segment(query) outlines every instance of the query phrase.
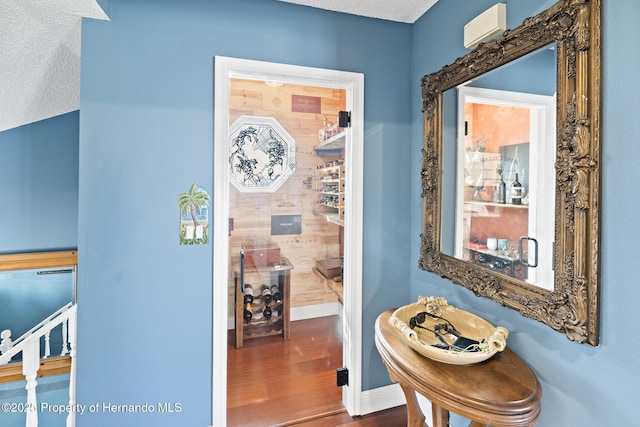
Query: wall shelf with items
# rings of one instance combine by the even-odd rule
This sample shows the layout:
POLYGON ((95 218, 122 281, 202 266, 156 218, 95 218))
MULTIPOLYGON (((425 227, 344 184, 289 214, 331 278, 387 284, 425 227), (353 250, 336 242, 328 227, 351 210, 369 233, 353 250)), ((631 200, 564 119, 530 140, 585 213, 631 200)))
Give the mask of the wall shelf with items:
POLYGON ((318 202, 321 208, 316 213, 324 215, 327 221, 335 223, 339 225, 344 225, 345 176, 345 171, 344 160, 340 159, 328 162, 322 166, 318 166, 317 171, 317 189, 319 196, 318 202))
POLYGON ((263 266, 247 265, 242 268, 240 257, 234 261, 233 277, 235 285, 235 320, 236 348, 243 348, 244 340, 282 334, 284 340, 290 339, 290 274, 293 267, 287 257, 282 257, 280 264, 268 264, 263 266), (245 275, 258 275, 261 281, 249 284, 245 280, 245 275), (280 294, 280 298, 274 298, 273 286, 280 294), (251 318, 245 318, 246 309, 251 312, 251 318), (268 293, 262 292, 263 285, 269 289, 268 293), (265 311, 268 307, 270 311, 270 316, 265 316, 265 311), (248 301, 244 299, 247 294, 251 295, 248 301), (267 303, 267 293, 270 297, 267 303))
POLYGON ((343 149, 345 145, 346 135, 345 130, 335 135, 320 142, 320 144, 313 149, 317 151, 332 150, 339 150, 343 149))

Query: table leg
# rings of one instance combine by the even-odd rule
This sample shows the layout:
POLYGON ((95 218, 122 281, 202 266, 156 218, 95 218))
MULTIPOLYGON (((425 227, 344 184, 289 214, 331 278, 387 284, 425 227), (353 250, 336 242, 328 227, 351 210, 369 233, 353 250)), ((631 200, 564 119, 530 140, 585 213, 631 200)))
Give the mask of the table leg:
POLYGON ((445 409, 433 402, 431 402, 432 408, 432 414, 434 427, 449 427, 449 411, 445 409))
MULTIPOLYGON (((425 417, 418 403, 416 395, 414 390, 406 385, 400 384, 405 396, 407 404, 407 414, 408 418, 407 427, 428 427, 425 423, 425 417)), ((438 427, 437 423, 434 427, 438 427)))

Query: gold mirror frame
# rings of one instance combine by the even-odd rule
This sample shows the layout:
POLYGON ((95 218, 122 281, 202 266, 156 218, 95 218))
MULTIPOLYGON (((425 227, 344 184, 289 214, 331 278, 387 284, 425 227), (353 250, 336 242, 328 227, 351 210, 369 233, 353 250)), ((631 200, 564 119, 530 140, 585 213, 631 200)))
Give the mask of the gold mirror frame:
POLYGON ((479 45, 476 49, 435 73, 422 78, 422 88, 424 120, 424 141, 422 169, 423 229, 419 268, 435 273, 469 289, 479 296, 486 297, 520 312, 523 316, 535 319, 566 335, 570 340, 597 346, 599 338, 599 274, 601 143, 600 138, 601 74, 601 15, 600 0, 561 0, 546 11, 524 20, 520 27, 505 32, 496 40, 479 45), (557 107, 556 152, 554 274, 554 291, 548 291, 445 254, 441 252, 441 217, 443 92, 521 57, 553 42, 557 42, 557 107))

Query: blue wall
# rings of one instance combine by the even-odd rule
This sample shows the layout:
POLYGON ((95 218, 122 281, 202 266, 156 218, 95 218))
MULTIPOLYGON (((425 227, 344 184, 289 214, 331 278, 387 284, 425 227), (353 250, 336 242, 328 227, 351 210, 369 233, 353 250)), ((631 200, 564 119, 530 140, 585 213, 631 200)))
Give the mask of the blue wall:
MULTIPOLYGON (((486 299, 477 298, 470 291, 417 268, 421 222, 421 199, 412 197, 411 300, 420 295, 443 295, 453 304, 474 312, 510 330, 509 345, 527 361, 541 380, 543 391, 542 415, 538 424, 542 427, 569 426, 593 427, 638 425, 636 408, 640 394, 640 344, 634 327, 640 293, 636 260, 638 233, 634 218, 640 208, 640 199, 634 195, 633 183, 637 174, 637 160, 640 156, 640 146, 637 142, 640 126, 638 119, 640 85, 634 73, 640 66, 637 44, 638 37, 637 22, 640 17, 640 3, 635 0, 624 0, 617 2, 603 1, 603 148, 601 274, 601 345, 596 348, 571 342, 541 323, 523 317, 486 299)), ((417 83, 422 76, 436 71, 466 53, 462 40, 463 25, 495 2, 488 0, 442 0, 414 25, 412 79, 415 83, 411 101, 413 109, 412 152, 417 153, 422 146, 422 128, 421 101, 417 83)), ((542 10, 542 1, 507 1, 508 28, 518 25, 524 17, 542 10)), ((420 159, 416 155, 411 164, 413 193, 417 195, 420 184, 420 159)), ((452 423, 462 423, 454 418, 452 423)))
POLYGON ((365 144, 363 346, 363 389, 371 389, 390 382, 373 344, 373 323, 378 314, 391 306, 405 304, 409 296, 410 186, 410 103, 411 26, 324 11, 271 0, 189 0, 185 1, 111 0, 111 22, 83 21, 80 139, 79 292, 78 401, 129 404, 161 402, 182 402, 182 412, 173 414, 132 414, 96 413, 80 416, 78 426, 209 426, 211 413, 212 246, 178 246, 178 212, 175 199, 195 181, 211 192, 213 184, 213 85, 214 55, 220 55, 365 73, 365 144))
MULTIPOLYGON (((570 342, 560 333, 417 268, 421 222, 420 173, 422 125, 419 79, 467 53, 462 44, 462 25, 494 3, 488 0, 441 0, 414 26, 348 16, 268 0, 110 1, 111 22, 84 21, 80 131, 80 195, 77 242, 80 250, 80 308, 78 400, 82 403, 105 402, 118 403, 181 402, 184 408, 177 414, 86 414, 78 418, 78 426, 209 425, 211 408, 211 287, 213 247, 209 246, 178 247, 176 197, 196 181, 212 190, 213 91, 213 55, 220 55, 363 72, 365 76, 365 225, 363 389, 369 389, 390 383, 374 348, 371 327, 379 311, 412 301, 419 295, 444 295, 449 301, 510 329, 509 345, 526 359, 542 381, 544 397, 540 427, 637 425, 634 411, 640 391, 640 347, 633 327, 640 291, 637 285, 635 220, 640 201, 633 193, 640 148, 637 141, 640 84, 635 76, 640 60, 636 46, 640 2, 624 0, 603 7, 603 128, 601 345, 595 348, 570 342), (188 351, 182 351, 181 342, 192 343, 188 351)), ((45 179, 37 188, 18 178, 43 171, 54 174, 75 167, 65 162, 78 151, 64 143, 77 132, 78 112, 0 133, 0 186, 5 201, 38 193, 52 183, 45 179), (32 147, 51 148, 45 141, 56 142, 54 148, 41 160, 32 147), (66 167, 48 168, 52 158, 66 167)), ((75 209, 77 195, 66 196, 77 183, 53 190, 64 203, 47 203, 47 213, 28 226, 54 218, 64 234, 45 238, 46 233, 18 234, 7 218, 15 219, 8 209, 0 210, 0 252, 76 247, 75 209)), ((508 27, 550 6, 553 0, 508 0, 508 27)))
POLYGON ((78 182, 79 112, 75 111, 43 121, 0 132, 0 192, 3 203, 0 212, 0 253, 8 253, 73 249, 77 248, 78 194, 78 182))

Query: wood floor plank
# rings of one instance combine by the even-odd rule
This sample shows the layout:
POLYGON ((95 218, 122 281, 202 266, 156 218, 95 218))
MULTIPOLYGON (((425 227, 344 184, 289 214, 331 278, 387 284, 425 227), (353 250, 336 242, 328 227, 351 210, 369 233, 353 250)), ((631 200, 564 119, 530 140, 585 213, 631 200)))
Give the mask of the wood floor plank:
POLYGON ((330 415, 310 420, 302 420, 300 422, 287 423, 276 427, 294 426, 315 427, 407 427, 407 416, 406 405, 398 407, 359 417, 352 417, 345 411, 339 414, 330 415))
POLYGON ((313 427, 348 427, 407 426, 406 407, 397 408, 363 417, 350 417, 341 404, 342 392, 336 385, 336 369, 342 365, 342 324, 339 315, 291 322, 291 340, 284 341, 279 335, 244 341, 244 347, 236 350, 234 331, 230 331, 228 343, 227 420, 229 427, 259 427, 297 425, 313 427))

